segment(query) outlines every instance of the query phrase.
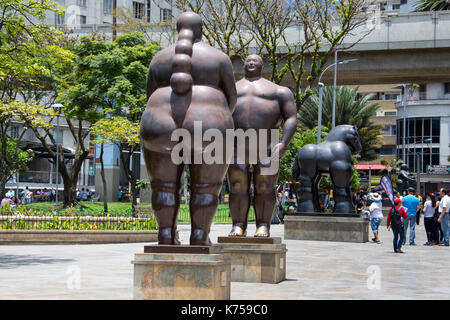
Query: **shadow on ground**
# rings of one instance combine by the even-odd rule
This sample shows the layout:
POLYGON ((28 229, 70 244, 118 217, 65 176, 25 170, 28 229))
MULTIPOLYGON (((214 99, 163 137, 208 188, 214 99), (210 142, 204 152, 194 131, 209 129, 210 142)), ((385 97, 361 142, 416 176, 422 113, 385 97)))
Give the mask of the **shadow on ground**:
POLYGON ((20 266, 24 266, 44 264, 62 263, 76 261, 72 259, 64 259, 52 258, 44 256, 26 255, 0 255, 0 269, 10 269, 15 268, 20 266))

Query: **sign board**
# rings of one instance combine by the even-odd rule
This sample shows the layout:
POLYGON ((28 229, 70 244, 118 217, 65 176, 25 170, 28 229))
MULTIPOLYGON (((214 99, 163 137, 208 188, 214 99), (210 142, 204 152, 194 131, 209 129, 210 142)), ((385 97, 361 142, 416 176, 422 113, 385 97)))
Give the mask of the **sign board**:
POLYGON ((433 165, 432 168, 432 173, 435 174, 446 174, 450 173, 450 166, 442 165, 433 165))

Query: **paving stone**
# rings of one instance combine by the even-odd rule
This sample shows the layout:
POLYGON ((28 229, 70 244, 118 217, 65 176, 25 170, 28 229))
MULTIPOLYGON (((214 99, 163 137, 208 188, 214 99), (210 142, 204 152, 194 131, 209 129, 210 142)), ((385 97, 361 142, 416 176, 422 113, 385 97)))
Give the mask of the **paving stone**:
MULTIPOLYGON (((404 254, 394 254, 392 247, 393 233, 380 226, 381 244, 315 241, 283 240, 284 230, 283 225, 271 225, 271 237, 281 237, 287 248, 286 261, 286 280, 277 284, 233 282, 231 286, 231 299, 271 300, 308 299, 448 299, 450 292, 450 274, 447 269, 450 258, 450 247, 431 246, 422 246, 426 241, 425 229, 422 224, 416 227, 416 246, 403 246, 404 254)), ((131 262, 135 253, 144 251, 144 246, 156 243, 128 243, 122 244, 53 245, 0 245, 0 293, 2 299, 87 299, 118 299, 125 300, 132 299, 133 287, 133 266, 131 262)), ((217 244, 217 237, 227 235, 231 226, 227 224, 213 224, 211 231, 211 240, 217 244)), ((190 225, 179 225, 180 237, 183 244, 188 244, 190 233, 190 225)), ((250 235, 256 228, 252 223, 248 231, 250 235)))

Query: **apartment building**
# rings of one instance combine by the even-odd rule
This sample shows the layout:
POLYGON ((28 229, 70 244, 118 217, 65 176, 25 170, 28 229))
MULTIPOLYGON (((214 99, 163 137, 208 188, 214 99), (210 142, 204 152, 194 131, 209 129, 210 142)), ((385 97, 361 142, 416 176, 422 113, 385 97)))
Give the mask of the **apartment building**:
POLYGON ((420 174, 420 180, 424 185, 425 191, 436 191, 441 187, 450 188, 450 83, 425 83, 423 84, 409 85, 406 94, 406 99, 400 100, 396 103, 397 115, 397 133, 396 137, 397 149, 397 155, 399 159, 403 159, 408 166, 410 171, 420 174))
POLYGON ((379 163, 383 159, 389 162, 395 158, 403 160, 408 166, 409 171, 420 175, 421 190, 428 192, 435 192, 441 187, 450 187, 450 138, 450 83, 424 83, 420 84, 408 84, 405 94, 401 85, 396 84, 360 86, 359 93, 375 93, 373 100, 379 103, 381 108, 372 119, 373 123, 382 125, 381 136, 382 145, 376 150, 377 158, 373 161, 358 163, 357 168, 365 175, 375 175, 383 168, 379 163))

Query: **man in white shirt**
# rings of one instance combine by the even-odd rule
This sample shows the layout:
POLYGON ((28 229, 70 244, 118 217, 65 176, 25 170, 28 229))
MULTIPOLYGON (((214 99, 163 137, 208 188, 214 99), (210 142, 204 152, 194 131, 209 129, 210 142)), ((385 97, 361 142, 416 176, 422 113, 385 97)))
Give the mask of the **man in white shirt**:
POLYGON ((449 211, 450 205, 450 198, 447 194, 447 190, 441 187, 440 192, 441 198, 439 206, 440 215, 438 219, 438 222, 442 224, 441 225, 443 233, 443 242, 440 246, 449 246, 450 224, 450 215, 449 211))

